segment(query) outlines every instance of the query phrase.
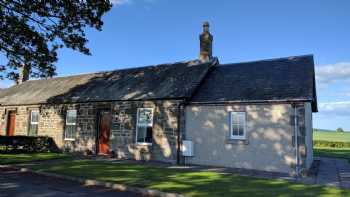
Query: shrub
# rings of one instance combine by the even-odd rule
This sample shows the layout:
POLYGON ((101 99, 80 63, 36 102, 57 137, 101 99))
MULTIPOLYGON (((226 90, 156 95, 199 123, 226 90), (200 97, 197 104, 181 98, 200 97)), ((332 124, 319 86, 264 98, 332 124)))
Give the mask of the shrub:
POLYGON ((345 131, 341 128, 337 128, 336 131, 337 132, 343 132, 345 131))
POLYGON ((323 147, 340 148, 350 148, 350 142, 336 142, 332 141, 318 140, 314 140, 313 144, 314 144, 315 147, 323 147))
POLYGON ((0 136, 0 152, 3 153, 28 153, 49 152, 59 152, 59 150, 56 144, 52 138, 51 137, 41 136, 0 136))

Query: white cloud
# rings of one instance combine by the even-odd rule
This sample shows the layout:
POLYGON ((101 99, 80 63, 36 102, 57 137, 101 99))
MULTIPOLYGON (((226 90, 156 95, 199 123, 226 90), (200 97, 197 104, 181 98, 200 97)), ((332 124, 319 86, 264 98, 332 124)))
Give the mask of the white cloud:
POLYGON ((114 5, 119 5, 128 4, 132 2, 131 0, 110 0, 110 2, 114 5))
POLYGON ((324 85, 328 85, 334 83, 338 81, 350 81, 350 62, 344 62, 340 63, 337 63, 328 65, 318 66, 316 68, 316 79, 318 83, 322 86, 324 85))
POLYGON ((346 97, 350 97, 350 91, 346 90, 348 91, 341 91, 336 95, 346 97))
POLYGON ((350 101, 338 101, 334 102, 329 102, 319 103, 319 110, 323 115, 327 116, 331 115, 340 116, 350 116, 350 101))

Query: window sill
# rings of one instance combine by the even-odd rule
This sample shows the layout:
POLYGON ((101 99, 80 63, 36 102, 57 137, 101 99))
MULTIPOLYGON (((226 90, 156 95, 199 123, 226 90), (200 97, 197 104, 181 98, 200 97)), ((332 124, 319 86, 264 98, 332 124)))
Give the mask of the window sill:
POLYGON ((230 136, 229 139, 232 140, 246 140, 246 137, 244 136, 230 136))
POLYGON ((246 139, 235 139, 231 138, 226 140, 226 144, 230 144, 243 145, 248 145, 249 143, 250 142, 246 139))
POLYGON ((73 138, 65 138, 64 141, 75 141, 75 139, 73 138))
POLYGON ((150 146, 152 146, 152 143, 147 143, 143 142, 145 143, 137 142, 136 145, 150 146))

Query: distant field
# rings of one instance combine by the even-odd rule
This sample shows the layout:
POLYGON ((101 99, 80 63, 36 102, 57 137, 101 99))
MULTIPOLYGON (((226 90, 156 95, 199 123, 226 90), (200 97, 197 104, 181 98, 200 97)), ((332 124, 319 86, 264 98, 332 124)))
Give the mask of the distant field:
POLYGON ((316 140, 334 141, 335 142, 350 142, 350 132, 335 132, 322 130, 321 132, 318 128, 316 132, 314 129, 313 135, 313 139, 316 140))
POLYGON ((315 133, 316 132, 335 132, 335 130, 331 130, 321 129, 313 129, 315 133))

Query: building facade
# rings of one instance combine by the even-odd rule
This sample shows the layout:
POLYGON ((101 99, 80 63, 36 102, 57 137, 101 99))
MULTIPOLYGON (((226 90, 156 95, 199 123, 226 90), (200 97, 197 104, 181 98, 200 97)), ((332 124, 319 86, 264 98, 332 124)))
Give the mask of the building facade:
POLYGON ((306 117, 306 112, 310 111, 311 107, 309 103, 301 103, 294 107, 290 104, 286 103, 264 104, 225 104, 197 105, 190 105, 186 107, 186 139, 194 142, 194 156, 188 158, 186 162, 190 164, 194 164, 212 166, 219 166, 277 172, 281 172, 292 174, 296 173, 296 154, 298 154, 300 170, 310 168, 313 159, 312 148, 312 130, 310 117, 306 117), (293 121, 295 116, 297 117, 297 122, 293 121), (299 136, 295 144, 295 136, 299 136), (296 150, 296 143, 298 147, 298 152, 296 150))
POLYGON ((213 37, 209 32, 209 24, 205 22, 200 39, 200 55, 198 60, 179 62, 80 75, 47 79, 22 81, 16 85, 0 91, 0 135, 18 135, 49 136, 53 138, 58 146, 64 151, 108 155, 121 159, 152 160, 165 162, 228 167, 274 172, 297 174, 310 168, 313 160, 312 133, 312 113, 317 111, 316 89, 313 56, 308 55, 230 64, 220 64, 217 58, 212 56, 212 45, 213 37))
POLYGON ((89 103, 32 105, 0 107, 1 119, 1 131, 0 135, 7 135, 7 128, 12 124, 8 120, 9 114, 15 113, 15 118, 14 135, 48 136, 54 139, 59 148, 66 151, 83 152, 91 152, 95 154, 109 154, 113 151, 116 157, 122 159, 127 158, 141 160, 155 160, 175 163, 177 159, 177 154, 179 105, 180 101, 174 100, 167 100, 163 101, 141 101, 119 102, 103 102, 89 103), (151 126, 152 139, 147 141, 146 136, 142 140, 143 133, 148 133, 141 131, 143 125, 137 124, 141 109, 152 109, 152 122, 151 126), (135 137, 139 134, 138 138, 135 137))

